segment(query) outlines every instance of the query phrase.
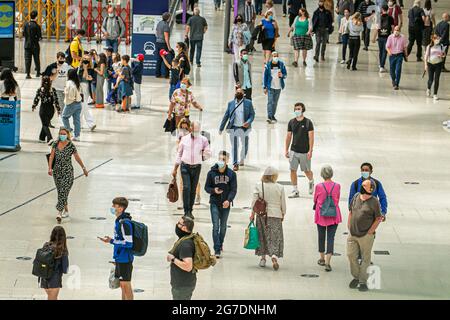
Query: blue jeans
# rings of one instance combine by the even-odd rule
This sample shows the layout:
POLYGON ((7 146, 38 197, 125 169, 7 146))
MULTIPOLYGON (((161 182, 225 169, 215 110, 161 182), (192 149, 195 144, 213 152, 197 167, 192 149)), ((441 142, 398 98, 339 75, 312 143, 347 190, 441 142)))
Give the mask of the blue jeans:
POLYGON ((341 37, 342 45, 342 60, 346 61, 346 57, 347 49, 349 41, 349 34, 344 34, 339 37, 341 37))
POLYGON ((383 37, 379 37, 378 39, 379 53, 380 68, 384 68, 386 60, 387 54, 386 48, 387 38, 383 37))
POLYGON ((70 117, 73 117, 74 129, 74 134, 75 138, 80 136, 81 128, 81 123, 80 118, 82 107, 82 106, 81 102, 75 102, 73 103, 65 106, 63 112, 62 117, 62 121, 64 125, 64 127, 70 131, 72 131, 69 120, 70 117))
POLYGON ((271 119, 275 117, 276 112, 279 98, 281 93, 281 89, 269 89, 268 92, 268 98, 267 109, 268 119, 271 119))
POLYGON ((113 40, 111 39, 106 39, 106 47, 111 47, 113 48, 113 52, 116 53, 118 52, 118 39, 113 40))
POLYGON ((191 64, 194 60, 194 54, 196 50, 196 64, 199 65, 201 64, 201 58, 202 50, 203 40, 190 40, 190 58, 191 64))
POLYGON ((392 55, 389 57, 390 65, 390 73, 393 85, 395 86, 399 86, 400 79, 401 77, 402 65, 404 56, 403 53, 399 53, 401 54, 392 55))
POLYGON ((212 236, 214 244, 214 248, 215 254, 219 254, 222 248, 227 229, 227 222, 230 211, 230 207, 226 209, 218 206, 217 204, 210 204, 211 217, 213 225, 212 236))
POLYGON ((233 165, 236 165, 244 161, 248 154, 249 138, 250 129, 245 130, 242 128, 233 127, 235 128, 230 129, 229 133, 230 135, 230 140, 232 147, 233 165), (242 146, 239 162, 238 160, 239 148, 239 144, 243 145, 242 146))
POLYGON ((155 76, 158 77, 162 76, 166 76, 168 73, 167 69, 159 53, 161 49, 168 50, 166 43, 158 43, 158 41, 155 45, 156 49, 155 51, 156 59, 156 65, 155 76))

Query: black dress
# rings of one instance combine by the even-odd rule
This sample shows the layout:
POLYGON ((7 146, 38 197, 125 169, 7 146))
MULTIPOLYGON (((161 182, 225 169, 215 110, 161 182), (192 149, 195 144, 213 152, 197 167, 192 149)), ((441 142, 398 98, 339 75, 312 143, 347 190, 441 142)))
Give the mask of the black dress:
MULTIPOLYGON (((68 252, 61 257, 62 258, 55 259, 55 271, 52 277, 48 279, 40 279, 40 287, 44 289, 47 289, 62 288, 62 275, 67 273, 69 265, 68 252)), ((45 245, 49 245, 51 244, 47 244, 45 245)))
POLYGON ((50 122, 53 117, 55 109, 56 108, 58 112, 60 112, 60 108, 56 92, 56 91, 53 87, 50 91, 46 91, 42 88, 37 89, 32 108, 34 109, 40 103, 39 115, 41 120, 42 126, 41 131, 39 136, 39 140, 42 141, 46 140, 48 142, 53 139, 49 128, 50 122))

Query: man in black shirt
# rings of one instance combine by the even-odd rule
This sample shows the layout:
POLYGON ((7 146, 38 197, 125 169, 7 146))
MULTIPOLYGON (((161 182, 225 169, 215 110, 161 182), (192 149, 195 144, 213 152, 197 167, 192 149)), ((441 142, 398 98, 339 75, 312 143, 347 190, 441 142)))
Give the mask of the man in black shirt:
MULTIPOLYGON (((449 15, 446 11, 442 16, 443 20, 438 23, 435 28, 435 34, 439 36, 441 40, 440 43, 444 46, 446 47, 445 52, 448 53, 450 41, 449 40, 449 27, 450 29, 449 23, 450 17, 449 15)), ((449 70, 445 68, 445 64, 446 58, 445 56, 443 64, 444 64, 443 72, 449 72, 449 70)))
POLYGON ((25 43, 24 47, 25 55, 26 78, 31 79, 30 75, 32 58, 34 59, 36 70, 36 77, 40 77, 40 49, 39 42, 42 38, 41 27, 37 24, 36 19, 38 14, 37 11, 32 11, 30 14, 30 22, 26 23, 24 27, 24 31, 25 43))
POLYGON ((382 5, 382 12, 380 18, 380 23, 378 29, 378 34, 379 56, 379 72, 382 73, 386 72, 385 65, 387 55, 386 46, 387 40, 389 36, 393 31, 394 21, 393 17, 389 16, 388 13, 389 7, 386 5, 382 5))
POLYGON ((293 26, 292 25, 295 19, 298 15, 301 8, 305 8, 306 10, 306 5, 305 0, 288 0, 287 4, 288 8, 289 16, 289 26, 293 26))
POLYGON ((289 121, 285 145, 285 155, 287 159, 289 157, 291 182, 293 186, 293 190, 289 198, 299 198, 299 193, 297 185, 297 172, 299 164, 301 169, 305 174, 309 181, 309 194, 313 195, 314 185, 313 173, 311 170, 311 162, 314 143, 314 127, 312 121, 304 116, 306 109, 305 105, 299 101, 294 107, 295 118, 289 121))
POLYGON ((319 63, 319 52, 321 55, 321 60, 324 61, 325 59, 325 55, 326 45, 329 39, 329 35, 332 31, 333 26, 332 25, 333 21, 333 17, 331 12, 324 7, 324 0, 319 0, 319 5, 318 9, 314 12, 312 20, 313 28, 313 33, 315 33, 316 39, 316 46, 314 60, 319 63))
POLYGON ((420 0, 415 0, 413 7, 409 10, 408 14, 409 24, 408 30, 409 34, 409 41, 407 49, 407 53, 409 57, 411 52, 415 41, 417 45, 417 51, 416 55, 417 57, 417 61, 422 61, 422 42, 424 26, 425 14, 422 8, 420 8, 420 0))
POLYGON ((364 46, 363 50, 368 51, 368 49, 370 42, 370 25, 368 25, 369 20, 370 20, 375 13, 375 11, 368 12, 369 8, 370 7, 376 5, 370 0, 363 0, 359 5, 357 11, 362 15, 363 25, 363 36, 364 46))
MULTIPOLYGON (((177 244, 173 251, 173 254, 168 254, 167 261, 171 263, 170 269, 172 292, 173 300, 191 300, 193 292, 195 288, 197 279, 196 272, 193 267, 193 258, 195 254, 195 246, 192 238, 184 240, 177 244)), ((178 222, 175 227, 175 232, 179 239, 188 236, 192 233, 194 226, 194 221, 190 218, 184 215, 178 222)))

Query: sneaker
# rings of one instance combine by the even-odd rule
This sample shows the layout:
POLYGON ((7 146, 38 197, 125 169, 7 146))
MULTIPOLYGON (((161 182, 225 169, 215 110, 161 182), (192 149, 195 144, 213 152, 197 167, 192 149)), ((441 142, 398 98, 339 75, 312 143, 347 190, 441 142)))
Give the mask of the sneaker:
POLYGON ((141 108, 142 107, 133 105, 132 107, 131 105, 131 110, 137 110, 141 108))
POLYGON ((216 252, 215 255, 216 259, 220 259, 221 257, 221 256, 220 252, 216 252))
POLYGON ((299 191, 297 190, 293 190, 289 196, 287 197, 290 198, 299 198, 299 191))
POLYGON ((298 64, 295 60, 292 64, 292 66, 297 67, 298 67, 298 64))
POLYGON ((381 67, 379 69, 379 73, 385 73, 386 72, 385 68, 381 67))
POLYGON ((352 67, 352 71, 357 71, 358 69, 356 67, 352 67))
POLYGON ((433 99, 434 101, 438 101, 439 99, 440 98, 436 95, 433 95, 433 99))
POLYGON ((286 17, 286 14, 283 14, 283 17, 286 17))
POLYGON ((268 124, 272 124, 272 120, 268 118, 267 120, 266 120, 268 124))
POLYGON ((40 144, 41 143, 43 144, 47 142, 44 140, 38 140, 40 144))
POLYGON ((28 74, 26 77, 26 79, 32 79, 31 75, 28 74))
POLYGON ((347 62, 345 60, 341 60, 340 63, 341 64, 345 64, 347 62))
POLYGON ((364 47, 363 49, 364 51, 368 51, 368 47, 364 47))
POLYGON ((55 126, 53 126, 50 122, 49 127, 50 128, 55 128, 55 126))
POLYGON ((306 67, 307 65, 306 61, 303 61, 303 66, 306 67))
POLYGON ((369 290, 366 283, 360 283, 359 286, 358 290, 361 292, 367 292, 369 290))
POLYGON ((96 129, 96 125, 94 124, 90 129, 91 133, 92 132, 96 129))
POLYGON ((359 280, 357 279, 353 279, 349 284, 349 288, 354 289, 358 288, 359 282, 359 280))
POLYGON ((61 213, 59 213, 56 218, 57 224, 61 224, 62 220, 62 218, 61 213))
POLYGON ((197 67, 200 68, 201 66, 201 64, 197 64, 197 67))
POLYGON ((201 199, 200 195, 197 195, 195 201, 194 205, 200 205, 201 203, 201 199))
POLYGON ((399 90, 399 86, 396 85, 394 88, 394 90, 399 90))
POLYGON ((314 60, 317 62, 319 62, 319 61, 318 57, 314 56, 314 60))
POLYGON ((309 194, 312 195, 314 191, 314 180, 311 180, 309 183, 309 194))
POLYGON ((65 211, 61 214, 63 215, 60 217, 64 218, 62 219, 69 218, 69 212, 67 211, 65 211))
POLYGON ((266 265, 266 260, 265 259, 261 259, 259 263, 260 268, 261 267, 265 267, 266 265))
POLYGON ((73 141, 80 142, 80 140, 81 142, 80 137, 75 137, 71 140, 73 141))
POLYGON ((50 146, 54 143, 54 140, 52 139, 49 141, 48 141, 47 145, 50 146))
POLYGON ((429 98, 431 95, 431 90, 429 89, 426 90, 426 94, 429 98))
POLYGON ((277 119, 274 117, 273 116, 271 120, 272 122, 273 123, 277 123, 277 119))

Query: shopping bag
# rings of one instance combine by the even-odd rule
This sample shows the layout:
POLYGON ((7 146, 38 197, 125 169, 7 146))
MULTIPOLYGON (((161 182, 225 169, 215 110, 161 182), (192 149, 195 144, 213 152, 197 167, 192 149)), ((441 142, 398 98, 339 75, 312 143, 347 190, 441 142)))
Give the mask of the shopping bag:
POLYGON ((253 250, 258 249, 260 245, 259 241, 258 232, 257 228, 255 226, 253 221, 252 220, 246 229, 245 232, 244 248, 246 249, 253 250))
POLYGON ((115 267, 112 267, 110 272, 109 279, 109 288, 112 289, 116 289, 120 287, 120 282, 119 278, 116 277, 115 272, 115 267))

